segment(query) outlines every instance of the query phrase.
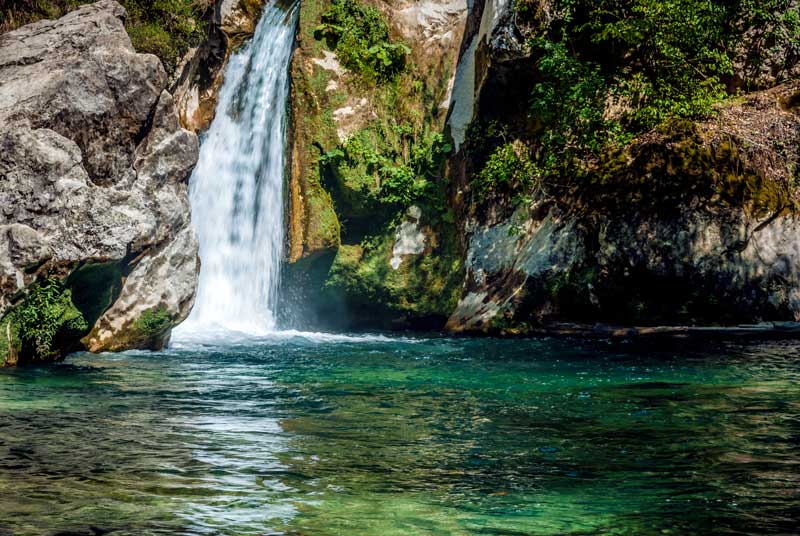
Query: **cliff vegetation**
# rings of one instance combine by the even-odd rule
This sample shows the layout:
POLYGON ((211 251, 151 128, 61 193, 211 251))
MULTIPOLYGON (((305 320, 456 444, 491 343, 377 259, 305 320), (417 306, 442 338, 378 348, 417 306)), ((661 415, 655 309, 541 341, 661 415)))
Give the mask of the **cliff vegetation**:
MULTIPOLYGON (((629 175, 614 177, 622 160, 635 157, 642 161, 642 151, 657 150, 655 142, 675 149, 674 156, 683 168, 701 169, 715 176, 711 181, 691 181, 708 196, 717 194, 735 206, 753 201, 758 209, 792 205, 789 181, 772 186, 743 160, 742 140, 733 136, 715 149, 703 148, 702 135, 692 122, 716 116, 726 101, 746 92, 773 86, 796 75, 800 51, 800 7, 790 0, 744 1, 716 3, 699 0, 643 0, 609 1, 557 0, 551 3, 524 1, 516 3, 515 25, 523 36, 530 82, 524 104, 515 116, 487 110, 473 127, 470 145, 475 165, 474 190, 480 197, 491 191, 519 196, 538 193, 563 200, 572 189, 620 202, 635 201, 650 188, 629 175), (741 170, 732 174, 722 170, 741 170)), ((693 185, 671 182, 666 198, 655 194, 664 206, 671 200, 682 203, 693 185)), ((778 156, 788 160, 790 148, 772 147, 778 156)), ((642 168, 639 179, 664 176, 642 168)))
MULTIPOLYGON (((362 325, 376 327, 441 326, 456 302, 462 275, 454 213, 450 207, 445 165, 452 148, 444 132, 448 86, 455 69, 458 42, 452 34, 439 43, 448 28, 424 42, 423 26, 405 24, 404 6, 356 0, 303 1, 299 27, 299 47, 293 63, 293 134, 291 252, 287 287, 306 288, 307 295, 294 297, 295 322, 334 322, 340 326, 362 325), (441 48, 439 56, 429 55, 431 43, 441 48)), ((456 29, 462 27, 464 11, 451 16, 456 29)))

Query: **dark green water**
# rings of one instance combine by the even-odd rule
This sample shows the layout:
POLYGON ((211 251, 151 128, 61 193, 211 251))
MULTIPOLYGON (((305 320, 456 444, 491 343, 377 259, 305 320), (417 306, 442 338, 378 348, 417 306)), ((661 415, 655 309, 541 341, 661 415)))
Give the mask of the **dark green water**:
POLYGON ((76 355, 57 367, 0 371, 0 535, 92 534, 107 530, 118 535, 170 534, 439 535, 606 534, 795 534, 800 513, 800 351, 794 342, 657 349, 572 341, 402 340, 315 342, 293 339, 186 347, 162 353, 76 355))

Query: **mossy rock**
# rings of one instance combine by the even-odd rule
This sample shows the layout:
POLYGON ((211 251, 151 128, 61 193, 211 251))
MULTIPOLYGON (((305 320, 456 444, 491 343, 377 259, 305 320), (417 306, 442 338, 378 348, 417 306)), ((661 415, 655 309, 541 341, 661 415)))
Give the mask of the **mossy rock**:
MULTIPOLYGON (((743 142, 732 136, 712 139, 711 134, 693 122, 686 120, 674 120, 664 124, 655 132, 623 148, 618 148, 602 156, 598 162, 579 171, 576 192, 580 206, 593 211, 616 211, 644 210, 663 216, 675 213, 694 203, 700 206, 743 208, 758 216, 795 208, 795 202, 791 187, 770 178, 768 171, 751 162, 742 147, 743 142)), ((570 203, 573 196, 565 196, 565 202, 570 203)))
POLYGON ((344 303, 352 325, 376 328, 401 328, 418 327, 430 329, 441 329, 457 303, 463 278, 463 267, 457 247, 451 236, 445 236, 443 232, 434 233, 429 230, 428 239, 430 243, 423 254, 403 256, 400 265, 395 269, 391 264, 395 239, 394 232, 376 236, 362 244, 341 246, 331 267, 322 292, 322 299, 333 303, 344 303))
POLYGON ((161 340, 166 335, 173 325, 173 319, 164 306, 161 306, 145 310, 134 323, 132 329, 136 336, 149 342, 161 340))

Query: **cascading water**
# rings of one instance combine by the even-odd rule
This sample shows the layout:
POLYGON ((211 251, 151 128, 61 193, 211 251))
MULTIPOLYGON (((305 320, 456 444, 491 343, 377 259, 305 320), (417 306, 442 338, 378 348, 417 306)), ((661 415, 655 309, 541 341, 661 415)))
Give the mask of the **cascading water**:
POLYGON ((190 195, 194 224, 199 240, 202 265, 195 305, 188 319, 177 329, 176 334, 223 329, 258 335, 275 330, 275 310, 284 242, 283 189, 285 165, 286 112, 289 87, 288 65, 291 57, 296 23, 296 4, 287 7, 273 2, 265 8, 252 40, 229 59, 214 119, 202 143, 198 162, 190 181, 190 195))

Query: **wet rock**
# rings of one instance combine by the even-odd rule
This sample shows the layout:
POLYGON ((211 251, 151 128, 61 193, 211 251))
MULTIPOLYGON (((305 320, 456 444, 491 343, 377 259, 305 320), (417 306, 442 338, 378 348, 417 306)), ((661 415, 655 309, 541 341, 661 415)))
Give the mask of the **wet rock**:
POLYGON ((174 96, 181 126, 193 132, 199 132, 207 129, 214 117, 218 94, 223 82, 224 69, 231 52, 253 35, 261 13, 263 3, 259 0, 215 0, 212 18, 206 22, 207 28, 206 38, 201 45, 189 51, 181 61, 170 84, 171 91, 174 96))

